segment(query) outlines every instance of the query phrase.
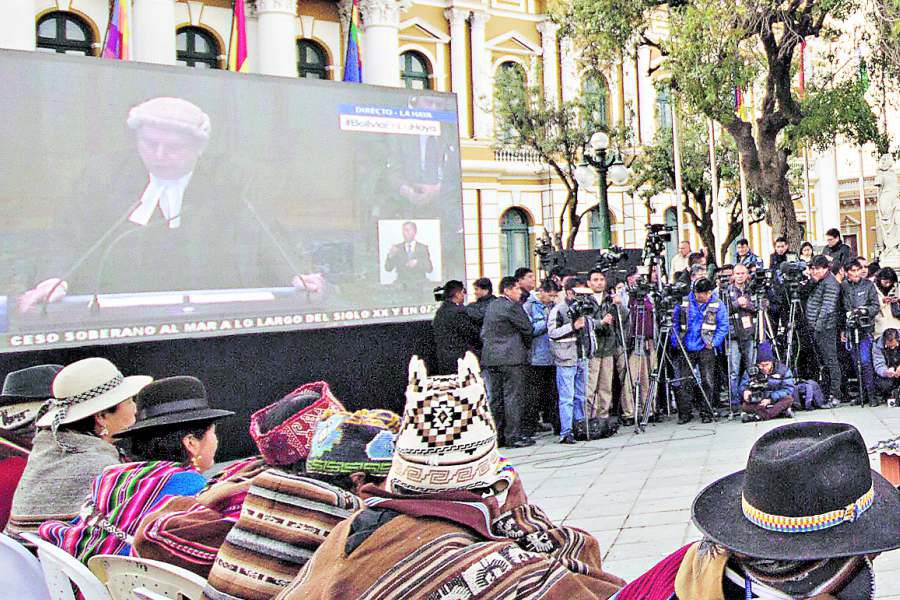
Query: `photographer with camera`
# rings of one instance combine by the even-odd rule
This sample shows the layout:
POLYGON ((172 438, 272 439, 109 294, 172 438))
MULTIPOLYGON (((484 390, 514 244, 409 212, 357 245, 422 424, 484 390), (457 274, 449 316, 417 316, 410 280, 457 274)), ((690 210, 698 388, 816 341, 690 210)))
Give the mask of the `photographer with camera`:
POLYGON ((638 406, 645 406, 637 416, 644 418, 643 412, 655 413, 653 402, 647 402, 647 397, 650 392, 650 373, 654 370, 656 363, 654 303, 651 298, 653 286, 644 276, 638 276, 635 268, 635 279, 628 291, 629 324, 626 333, 629 367, 639 395, 633 397, 638 406))
POLYGON ((834 262, 842 266, 846 265, 851 260, 851 249, 847 244, 842 242, 840 231, 836 228, 831 228, 826 233, 826 246, 822 251, 823 255, 827 256, 834 262))
POLYGON ((873 406, 883 401, 890 402, 893 398, 895 406, 900 390, 900 335, 894 327, 885 330, 875 343, 873 349, 873 364, 876 376, 875 383, 876 397, 873 402, 873 406))
POLYGON ((625 420, 633 418, 633 406, 632 391, 625 381, 626 371, 626 357, 623 337, 623 333, 628 327, 628 309, 621 294, 608 292, 608 280, 606 274, 597 267, 588 272, 588 286, 592 292, 597 307, 593 315, 596 340, 596 347, 589 364, 587 396, 588 402, 588 417, 604 419, 608 417, 612 401, 614 376, 618 379, 622 392, 620 417, 625 420))
POLYGON ((741 376, 748 368, 754 364, 754 351, 757 314, 757 307, 752 293, 748 284, 749 272, 746 266, 742 264, 736 264, 733 270, 733 283, 727 287, 725 297, 729 312, 730 326, 729 344, 727 349, 728 355, 728 368, 730 400, 732 406, 737 406, 740 401, 738 386, 741 376))
POLYGON ((774 243, 774 252, 770 255, 769 266, 770 269, 776 269, 784 262, 788 260, 788 255, 791 253, 789 241, 784 237, 778 237, 774 243))
POLYGON ((875 277, 875 284, 878 297, 880 310, 875 319, 875 329, 874 334, 877 338, 888 328, 900 329, 900 294, 898 288, 898 278, 896 272, 890 266, 879 269, 875 277))
POLYGON ((770 342, 764 342, 759 345, 756 366, 751 366, 741 379, 739 390, 741 399, 742 422, 766 421, 780 416, 793 417, 792 406, 794 399, 795 380, 790 370, 784 363, 777 362, 770 342))
POLYGON ((588 361, 594 351, 595 339, 593 334, 594 324, 591 316, 595 310, 595 305, 588 291, 580 287, 580 282, 575 278, 571 278, 564 285, 565 300, 553 307, 548 316, 547 327, 556 369, 556 380, 559 396, 558 404, 560 421, 559 444, 575 444, 574 430, 575 424, 585 419, 584 408, 588 375, 588 361))
POLYGON ((683 355, 679 357, 681 364, 679 371, 683 379, 677 395, 679 417, 678 424, 685 424, 691 421, 693 404, 699 404, 702 423, 710 423, 713 417, 711 404, 714 400, 714 395, 716 376, 716 350, 720 349, 728 333, 728 311, 725 305, 714 292, 714 284, 707 277, 696 282, 694 289, 674 310, 672 329, 672 346, 676 347, 679 340, 683 343, 688 356, 687 361, 683 355), (691 375, 691 363, 698 369, 703 391, 702 396, 697 394, 695 379, 691 375))
POLYGON ((480 330, 472 321, 467 314, 464 304, 466 293, 464 284, 457 280, 450 280, 443 285, 442 301, 434 316, 433 323, 433 332, 436 350, 437 365, 438 369, 437 374, 451 374, 457 371, 457 360, 464 357, 467 351, 474 350, 480 346, 480 330))
POLYGON ((838 319, 841 289, 831 270, 831 264, 827 257, 818 254, 811 261, 809 271, 811 278, 812 289, 807 300, 805 317, 816 348, 821 368, 825 369, 825 375, 821 383, 823 392, 831 405, 839 402, 841 397, 841 370, 837 356, 837 341, 838 319))
POLYGON ((880 305, 874 284, 865 278, 866 270, 859 260, 855 259, 847 263, 847 278, 841 285, 841 306, 846 316, 844 329, 841 334, 842 341, 846 343, 853 359, 857 377, 860 383, 860 397, 855 403, 861 405, 867 402, 874 405, 878 401, 873 397, 874 385, 874 373, 872 363, 872 334, 874 330, 874 318, 879 312, 880 305))

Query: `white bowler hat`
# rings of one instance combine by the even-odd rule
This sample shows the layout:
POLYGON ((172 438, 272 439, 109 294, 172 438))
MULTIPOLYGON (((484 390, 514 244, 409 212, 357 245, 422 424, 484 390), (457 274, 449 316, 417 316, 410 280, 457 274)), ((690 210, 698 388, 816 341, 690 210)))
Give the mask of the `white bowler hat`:
POLYGON ((153 377, 140 375, 125 377, 113 363, 107 359, 94 357, 77 361, 63 368, 54 378, 52 386, 53 397, 49 401, 49 410, 37 422, 37 427, 47 427, 53 425, 55 418, 60 425, 75 422, 113 407, 134 396, 144 387, 153 381, 153 377))

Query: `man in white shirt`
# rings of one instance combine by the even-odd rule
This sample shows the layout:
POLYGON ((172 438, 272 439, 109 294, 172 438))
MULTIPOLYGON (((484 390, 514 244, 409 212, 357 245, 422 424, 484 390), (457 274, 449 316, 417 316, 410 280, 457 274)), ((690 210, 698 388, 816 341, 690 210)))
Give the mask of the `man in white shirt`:
POLYGON ((691 247, 689 241, 681 241, 678 247, 678 251, 672 259, 670 269, 670 279, 674 279, 677 274, 687 269, 689 265, 689 257, 691 253, 691 247))

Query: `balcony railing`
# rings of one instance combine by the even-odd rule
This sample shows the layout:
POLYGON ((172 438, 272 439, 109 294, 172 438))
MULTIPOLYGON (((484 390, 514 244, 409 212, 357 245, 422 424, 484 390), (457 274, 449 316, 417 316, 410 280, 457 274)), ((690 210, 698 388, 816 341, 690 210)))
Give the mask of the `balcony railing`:
POLYGON ((514 150, 510 149, 494 149, 494 160, 500 162, 513 162, 536 163, 540 163, 541 161, 538 153, 529 149, 518 149, 514 150))

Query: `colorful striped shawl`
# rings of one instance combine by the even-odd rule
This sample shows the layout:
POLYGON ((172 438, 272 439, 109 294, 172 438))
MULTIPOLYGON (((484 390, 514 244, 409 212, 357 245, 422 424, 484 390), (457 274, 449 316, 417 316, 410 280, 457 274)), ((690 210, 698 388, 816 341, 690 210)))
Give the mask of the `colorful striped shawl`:
POLYGON ((78 516, 71 522, 48 521, 41 525, 38 533, 44 539, 58 546, 85 563, 94 555, 130 553, 133 536, 141 519, 147 514, 162 500, 161 493, 166 484, 177 474, 197 471, 178 463, 163 460, 115 465, 106 468, 93 482, 89 501, 78 516))

